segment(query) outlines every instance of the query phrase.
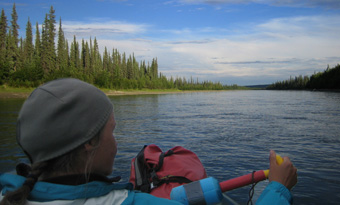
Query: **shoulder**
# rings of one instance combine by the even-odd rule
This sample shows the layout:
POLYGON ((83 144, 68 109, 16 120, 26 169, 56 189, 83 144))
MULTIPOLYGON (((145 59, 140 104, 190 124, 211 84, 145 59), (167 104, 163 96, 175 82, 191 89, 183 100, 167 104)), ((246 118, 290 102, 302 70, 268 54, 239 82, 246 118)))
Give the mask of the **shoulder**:
POLYGON ((7 173, 0 173, 0 191, 1 189, 3 194, 4 194, 8 191, 13 191, 18 188, 22 186, 22 185, 26 179, 26 178, 21 176, 7 173))

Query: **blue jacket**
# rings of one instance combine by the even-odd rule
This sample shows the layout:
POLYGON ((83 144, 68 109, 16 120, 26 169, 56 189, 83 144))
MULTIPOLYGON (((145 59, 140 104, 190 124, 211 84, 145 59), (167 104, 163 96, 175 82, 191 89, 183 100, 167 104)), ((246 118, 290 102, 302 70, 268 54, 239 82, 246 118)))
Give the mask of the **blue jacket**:
MULTIPOLYGON (((74 204, 118 204, 127 205, 134 204, 138 205, 151 204, 180 204, 179 202, 168 200, 169 199, 158 198, 152 195, 132 190, 133 186, 129 183, 120 184, 118 183, 113 184, 105 182, 97 181, 90 182, 86 184, 76 185, 64 185, 38 181, 35 185, 33 190, 32 190, 28 199, 28 204, 41 204, 35 202, 46 202, 46 204, 70 204, 71 201, 74 204)), ((6 192, 15 190, 21 187, 26 178, 18 175, 6 174, 0 174, 0 190, 2 190, 0 197, 0 201, 6 192)))
POLYGON ((283 185, 277 182, 273 181, 269 183, 269 184, 262 193, 258 199, 256 203, 256 204, 263 205, 273 205, 278 204, 282 205, 291 204, 293 203, 293 199, 291 194, 289 190, 283 185))

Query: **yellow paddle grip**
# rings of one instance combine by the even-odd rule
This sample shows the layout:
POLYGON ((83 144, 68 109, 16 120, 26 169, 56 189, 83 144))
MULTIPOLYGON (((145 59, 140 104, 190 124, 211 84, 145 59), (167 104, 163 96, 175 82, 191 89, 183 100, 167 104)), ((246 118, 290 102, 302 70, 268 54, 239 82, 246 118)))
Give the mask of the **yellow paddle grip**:
MULTIPOLYGON (((283 159, 280 155, 276 154, 276 161, 278 165, 281 165, 283 163, 283 159)), ((264 170, 264 173, 266 177, 267 179, 269 175, 269 168, 268 170, 264 170)))

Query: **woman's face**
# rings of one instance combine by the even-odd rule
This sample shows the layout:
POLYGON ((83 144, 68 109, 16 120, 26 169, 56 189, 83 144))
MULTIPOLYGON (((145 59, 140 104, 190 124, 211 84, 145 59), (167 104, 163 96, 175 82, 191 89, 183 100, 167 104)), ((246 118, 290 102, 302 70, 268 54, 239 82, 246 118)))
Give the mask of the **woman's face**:
POLYGON ((109 119, 101 133, 100 140, 98 147, 95 151, 95 154, 93 160, 92 171, 90 172, 104 175, 108 175, 112 173, 114 161, 117 151, 117 143, 113 134, 116 124, 113 113, 112 112, 109 119))

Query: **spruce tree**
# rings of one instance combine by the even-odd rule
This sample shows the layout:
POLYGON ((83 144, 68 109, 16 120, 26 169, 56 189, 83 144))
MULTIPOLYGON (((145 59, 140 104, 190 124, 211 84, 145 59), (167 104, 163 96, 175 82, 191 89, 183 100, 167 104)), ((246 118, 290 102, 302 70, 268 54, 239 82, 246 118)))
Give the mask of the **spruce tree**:
POLYGON ((84 67, 85 71, 83 72, 87 75, 90 75, 91 74, 90 71, 90 50, 88 42, 86 40, 85 44, 84 53, 84 67))
POLYGON ((89 71, 92 75, 93 74, 94 68, 94 61, 93 57, 94 55, 94 51, 92 43, 92 38, 90 37, 89 53, 90 58, 89 61, 90 65, 89 67, 89 71))
POLYGON ((76 40, 76 36, 74 36, 74 39, 72 43, 71 44, 70 59, 70 63, 71 67, 75 69, 76 70, 80 69, 80 65, 79 50, 79 45, 77 41, 76 40))
POLYGON ((132 56, 130 55, 127 61, 127 66, 126 71, 127 69, 127 78, 129 79, 133 79, 133 69, 132 60, 132 56))
POLYGON ((83 70, 83 73, 87 75, 89 74, 90 66, 90 59, 89 48, 88 43, 83 40, 85 39, 82 39, 82 43, 81 56, 81 66, 83 70))
POLYGON ((92 57, 94 64, 94 75, 96 76, 98 72, 102 70, 103 65, 102 64, 101 56, 99 52, 99 47, 96 37, 94 40, 93 54, 90 56, 94 56, 92 57))
POLYGON ((108 71, 109 63, 109 55, 106 47, 105 46, 103 57, 103 69, 104 71, 108 71))
POLYGON ((120 54, 117 49, 113 49, 112 53, 113 65, 113 79, 115 80, 119 80, 121 77, 121 70, 120 66, 121 62, 120 54))
POLYGON ((14 53, 14 38, 12 36, 12 32, 10 27, 9 30, 9 31, 6 36, 6 58, 5 62, 6 62, 8 74, 7 72, 8 76, 10 72, 13 72, 15 67, 14 68, 15 62, 15 57, 13 56, 17 55, 14 53))
POLYGON ((6 47, 7 27, 8 29, 7 22, 7 18, 5 14, 4 9, 2 9, 0 20, 0 84, 2 84, 8 74, 8 68, 6 65, 6 47))
MULTIPOLYGON (((16 64, 17 70, 21 70, 23 69, 25 65, 24 64, 25 57, 24 50, 25 45, 23 44, 25 44, 22 38, 23 37, 20 37, 18 46, 17 55, 18 53, 18 58, 16 60, 16 64)), ((21 75, 24 72, 20 72, 21 75)), ((21 78, 24 79, 25 79, 25 77, 21 78)))
POLYGON ((55 70, 56 66, 56 62, 55 41, 55 37, 56 33, 55 28, 55 22, 56 24, 55 17, 53 7, 51 6, 49 13, 50 14, 46 14, 43 26, 42 27, 42 41, 41 60, 41 64, 45 74, 45 78, 47 76, 55 70))
POLYGON ((140 64, 140 70, 139 68, 140 72, 140 78, 144 78, 147 72, 146 67, 145 60, 143 60, 140 64))
POLYGON ((48 62, 49 64, 48 40, 48 17, 46 13, 45 17, 44 24, 42 24, 41 42, 41 48, 40 52, 41 60, 41 66, 43 70, 45 75, 46 75, 49 73, 49 69, 48 62))
POLYGON ((57 53, 57 69, 59 69, 61 73, 64 73, 66 71, 67 67, 67 62, 68 54, 66 48, 66 43, 63 30, 62 29, 62 22, 60 17, 59 26, 58 36, 57 53))
MULTIPOLYGON (((0 20, 0 49, 5 49, 6 45, 6 40, 7 26, 8 28, 7 22, 7 18, 5 14, 4 10, 3 8, 1 13, 0 20)), ((0 58, 2 57, 1 55, 0 58)))
POLYGON ((19 40, 19 36, 18 32, 19 26, 17 23, 18 17, 16 10, 16 7, 14 2, 11 17, 12 17, 11 24, 10 35, 9 33, 8 38, 12 38, 7 40, 10 45, 7 46, 9 50, 8 49, 7 57, 10 62, 9 64, 10 66, 10 70, 12 70, 12 72, 17 70, 18 63, 19 57, 18 44, 19 40))
POLYGON ((69 55, 70 57, 69 50, 69 46, 68 41, 65 37, 65 43, 64 41, 65 47, 65 59, 66 57, 65 62, 67 70, 67 73, 69 73, 70 58, 69 55))
POLYGON ((50 71, 54 71, 56 67, 56 61, 55 42, 56 31, 55 24, 56 23, 55 16, 55 11, 53 8, 53 6, 51 6, 50 11, 48 15, 48 24, 46 25, 48 28, 48 51, 49 63, 48 61, 49 69, 50 71))
POLYGON ((132 60, 133 72, 133 76, 134 74, 133 78, 137 80, 140 79, 139 72, 140 74, 139 70, 139 66, 138 63, 135 58, 134 53, 133 54, 132 60))
POLYGON ((150 75, 152 79, 154 79, 158 78, 158 67, 157 58, 152 60, 151 68, 151 72, 150 74, 152 75, 150 75))
MULTIPOLYGON (((36 33, 35 38, 34 51, 34 55, 35 69, 38 70, 42 70, 41 63, 41 41, 40 36, 39 25, 37 21, 36 24, 36 33)), ((37 78, 41 79, 40 76, 37 78)))
POLYGON ((26 66, 30 66, 31 62, 32 64, 34 51, 33 42, 32 26, 29 18, 26 27, 26 36, 24 46, 23 59, 24 57, 24 63, 26 66))
POLYGON ((127 67, 126 56, 125 51, 122 56, 121 65, 121 75, 123 79, 126 78, 127 78, 127 67))
POLYGON ((19 26, 17 23, 18 17, 16 10, 16 8, 15 3, 13 4, 12 15, 11 13, 12 19, 11 24, 12 32, 12 36, 14 40, 14 45, 15 43, 16 47, 18 46, 19 38, 19 33, 18 31, 20 27, 19 26))
POLYGON ((37 60, 38 57, 40 60, 41 46, 41 41, 40 36, 39 25, 37 21, 36 24, 36 30, 35 41, 34 52, 34 56, 37 60))
POLYGON ((85 55, 86 55, 84 39, 82 39, 81 49, 80 56, 81 61, 80 59, 81 64, 80 66, 83 71, 85 71, 85 66, 86 68, 85 63, 85 55))

